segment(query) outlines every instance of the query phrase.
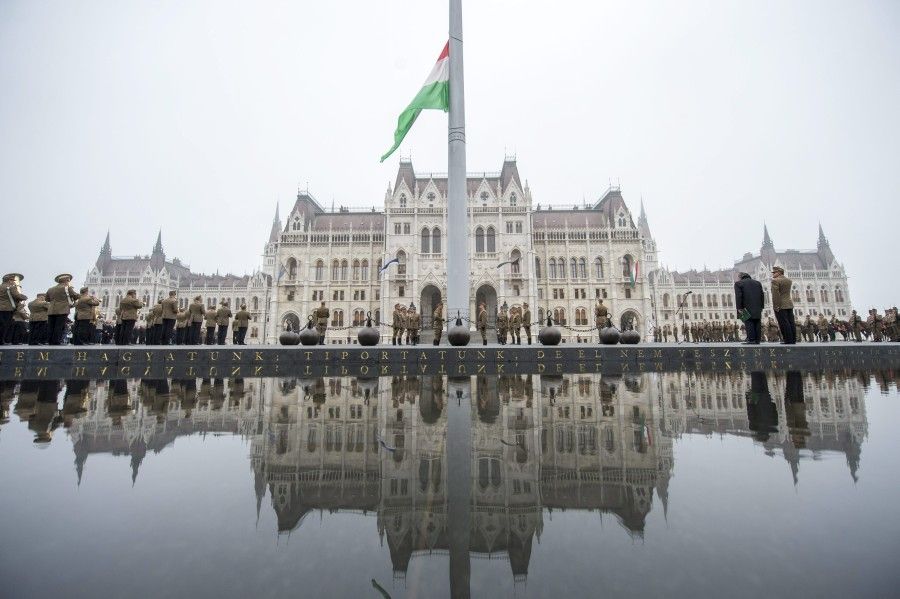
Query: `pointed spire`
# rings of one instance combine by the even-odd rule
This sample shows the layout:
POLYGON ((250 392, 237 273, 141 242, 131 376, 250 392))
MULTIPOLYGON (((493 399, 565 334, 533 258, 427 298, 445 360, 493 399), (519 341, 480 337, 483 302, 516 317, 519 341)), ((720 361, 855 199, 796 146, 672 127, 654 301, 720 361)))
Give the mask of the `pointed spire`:
POLYGON ((161 228, 158 233, 157 239, 153 249, 153 253, 160 253, 160 254, 164 253, 161 238, 161 228))
POLYGON ((111 254, 110 233, 108 229, 107 231, 104 243, 101 249, 101 254, 111 254))
POLYGON ((764 222, 764 237, 762 247, 765 248, 774 248, 774 245, 769 234, 766 224, 764 222))
POLYGON ((280 218, 279 204, 276 201, 276 207, 275 216, 273 220, 272 227, 270 232, 269 243, 273 243, 277 242, 280 234, 282 230, 282 224, 280 218))
POLYGON ((821 223, 819 223, 818 228, 818 246, 828 246, 829 244, 828 240, 824 233, 821 223))

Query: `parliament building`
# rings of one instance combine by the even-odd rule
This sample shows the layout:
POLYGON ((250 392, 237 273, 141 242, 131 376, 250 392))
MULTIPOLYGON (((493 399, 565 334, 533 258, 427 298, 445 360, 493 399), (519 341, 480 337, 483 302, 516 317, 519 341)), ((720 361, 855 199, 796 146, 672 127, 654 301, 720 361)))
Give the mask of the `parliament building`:
MULTIPOLYGON (((681 322, 680 306, 686 322, 735 320, 733 286, 737 273, 744 270, 762 282, 767 293, 771 267, 779 264, 793 281, 797 318, 822 315, 846 318, 851 310, 846 271, 833 254, 820 225, 816 250, 776 250, 766 228, 759 253, 747 253, 730 269, 677 272, 660 265, 658 249, 642 204, 636 219, 618 186, 610 186, 596 201, 562 206, 535 201, 528 184, 521 179, 515 158, 506 157, 499 171, 470 173, 467 178, 468 230, 471 281, 469 311, 473 319, 481 302, 485 302, 491 321, 502 304, 512 307, 528 302, 534 319, 544 322, 549 315, 561 326, 565 343, 593 338, 593 307, 600 298, 611 311, 614 324, 622 329, 633 328, 651 340, 653 328, 681 322)), ((447 173, 416 172, 411 161, 401 159, 394 184, 386 189, 383 208, 325 208, 307 191, 300 191, 283 221, 277 208, 264 252, 264 261, 258 272, 245 276, 195 274, 178 259, 167 260, 160 236, 151 254, 114 258, 108 236, 84 283, 100 298, 108 319, 128 288, 135 288, 146 305, 176 289, 183 305, 200 294, 209 307, 226 298, 233 308, 245 302, 252 317, 247 343, 275 343, 282 329, 304 327, 313 309, 324 301, 331 312, 328 343, 356 343, 356 330, 370 314, 374 322, 390 322, 395 304, 414 304, 423 317, 422 342, 430 342, 430 316, 436 303, 446 296, 447 173)), ((391 329, 382 326, 382 335, 389 338, 391 329)))

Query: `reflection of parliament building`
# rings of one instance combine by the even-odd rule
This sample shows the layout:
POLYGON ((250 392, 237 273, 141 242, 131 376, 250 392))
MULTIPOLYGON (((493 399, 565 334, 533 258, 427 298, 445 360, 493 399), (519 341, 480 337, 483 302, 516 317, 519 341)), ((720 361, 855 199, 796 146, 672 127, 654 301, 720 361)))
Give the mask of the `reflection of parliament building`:
MULTIPOLYGON (((669 479, 674 475, 673 439, 687 434, 748 436, 772 455, 783 455, 796 482, 801 461, 816 458, 822 452, 842 452, 855 479, 867 426, 863 388, 859 380, 794 373, 772 375, 667 373, 619 377, 595 375, 516 375, 447 379, 438 376, 355 379, 348 378, 118 381, 102 382, 68 381, 60 421, 72 439, 79 482, 93 453, 129 456, 136 484, 141 463, 149 453, 162 451, 184 435, 231 433, 249 439, 258 511, 268 501, 276 514, 278 532, 296 531, 311 512, 346 510, 376 513, 378 533, 388 547, 395 572, 402 577, 413 556, 448 551, 447 402, 461 398, 472 405, 471 504, 470 554, 474 557, 506 556, 515 578, 527 575, 532 545, 542 534, 545 510, 589 510, 612 515, 629 534, 641 537, 655 496, 667 510, 669 479)), ((17 394, 15 412, 40 437, 53 427, 51 416, 42 417, 41 404, 63 388, 57 381, 5 385, 2 390, 4 413, 17 394)))
MULTIPOLYGON (((850 299, 844 267, 836 259, 820 226, 816 250, 776 250, 766 229, 759 253, 746 253, 731 269, 676 272, 660 266, 658 249, 642 204, 636 219, 618 187, 612 186, 593 202, 556 206, 534 201, 527 180, 522 183, 515 158, 506 158, 499 172, 469 173, 467 183, 470 272, 470 315, 483 300, 492 320, 498 305, 516 306, 528 301, 535 319, 551 314, 557 322, 572 327, 592 328, 595 299, 603 298, 620 328, 634 326, 647 336, 652 325, 675 324, 677 309, 684 299, 685 320, 734 320, 733 287, 737 271, 748 271, 768 288, 771 266, 780 264, 795 284, 796 315, 849 315, 850 299)), ((340 207, 327 210, 309 192, 300 192, 283 222, 277 209, 265 247, 262 269, 252 276, 198 275, 177 259, 168 260, 159 237, 151 255, 113 257, 108 236, 84 282, 99 297, 109 317, 128 288, 135 287, 146 305, 176 289, 184 305, 199 293, 212 306, 224 298, 236 305, 246 303, 253 317, 247 342, 276 341, 283 326, 299 327, 323 300, 331 310, 329 340, 333 343, 356 343, 355 332, 339 328, 362 325, 368 311, 379 321, 389 321, 394 305, 414 303, 424 316, 423 341, 430 341, 430 316, 437 301, 446 297, 446 174, 416 172, 411 162, 401 160, 394 184, 386 189, 383 207, 362 210, 340 207), (380 275, 381 265, 397 260, 380 275)))

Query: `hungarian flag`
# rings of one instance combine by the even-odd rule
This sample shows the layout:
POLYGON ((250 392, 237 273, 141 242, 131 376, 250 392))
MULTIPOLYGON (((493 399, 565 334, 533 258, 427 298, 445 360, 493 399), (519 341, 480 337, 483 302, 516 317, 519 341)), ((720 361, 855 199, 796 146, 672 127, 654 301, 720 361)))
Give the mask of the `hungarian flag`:
POLYGON ((397 127, 394 134, 394 142, 390 150, 381 157, 381 163, 392 154, 399 146, 423 109, 439 109, 447 112, 449 108, 449 40, 441 52, 432 70, 422 87, 412 101, 399 116, 397 127))

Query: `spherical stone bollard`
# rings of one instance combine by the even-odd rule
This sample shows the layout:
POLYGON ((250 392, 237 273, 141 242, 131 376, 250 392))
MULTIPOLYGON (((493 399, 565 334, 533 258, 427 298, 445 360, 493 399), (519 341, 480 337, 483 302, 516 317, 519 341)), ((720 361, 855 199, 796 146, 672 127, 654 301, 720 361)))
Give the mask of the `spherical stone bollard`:
POLYGON ((319 335, 313 324, 312 319, 310 319, 308 324, 299 334, 300 343, 305 346, 311 346, 319 344, 319 335))
POLYGON ((279 337, 279 341, 281 345, 290 346, 298 345, 300 343, 300 339, 299 334, 289 330, 282 332, 279 337))
POLYGON ((547 319, 547 326, 542 328, 539 332, 538 337, 539 342, 543 345, 554 346, 559 344, 561 340, 561 333, 559 329, 553 325, 552 317, 548 316, 547 319))
POLYGON ((461 317, 458 313, 455 325, 449 328, 447 337, 451 345, 456 346, 467 346, 470 340, 470 332, 468 326, 463 325, 461 317))
POLYGON ((359 344, 363 346, 373 346, 378 344, 380 340, 380 332, 372 326, 371 313, 367 313, 367 318, 366 325, 360 329, 357 335, 359 344))
POLYGON ((629 329, 621 333, 620 340, 620 344, 636 344, 640 343, 641 338, 640 333, 633 329, 629 329))
POLYGON ((619 343, 621 334, 617 328, 611 326, 601 329, 599 335, 601 343, 607 345, 614 345, 619 343))

